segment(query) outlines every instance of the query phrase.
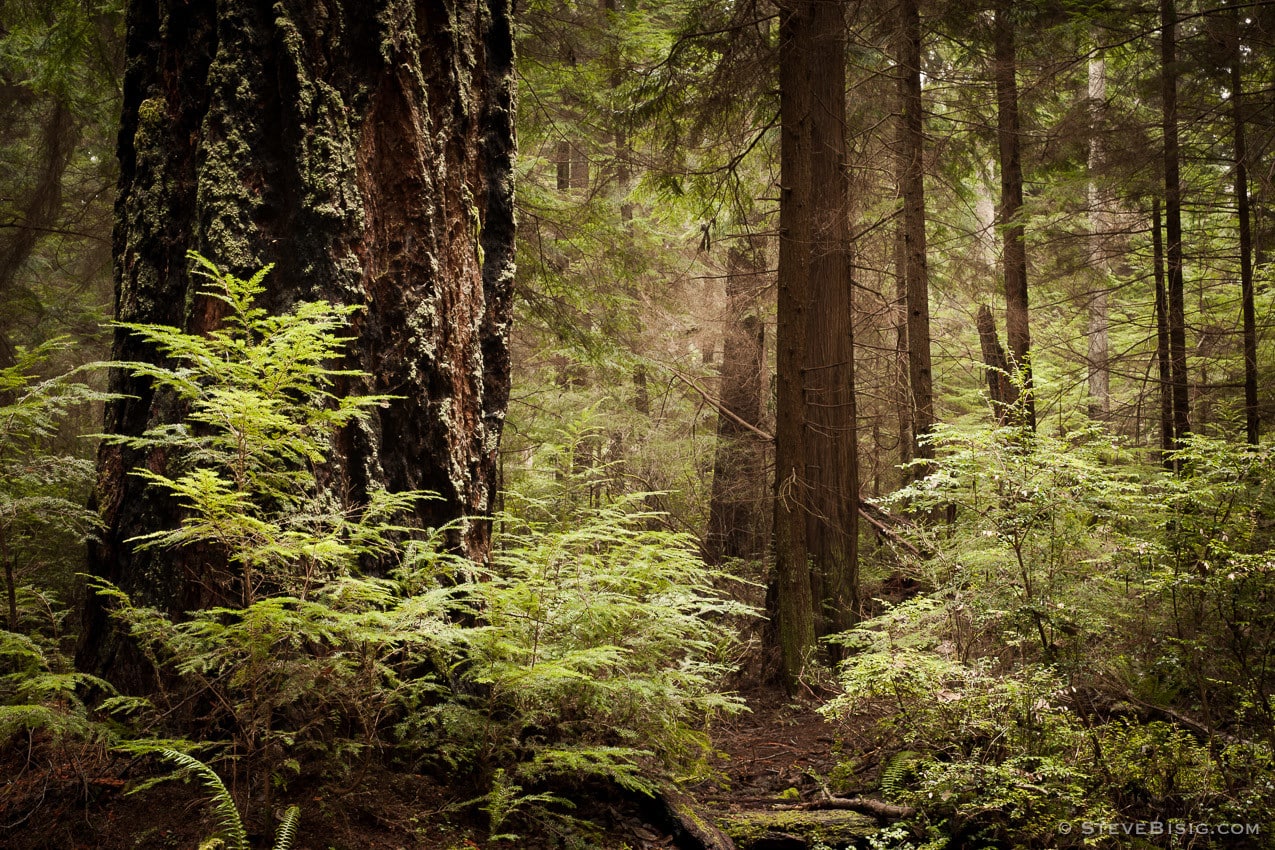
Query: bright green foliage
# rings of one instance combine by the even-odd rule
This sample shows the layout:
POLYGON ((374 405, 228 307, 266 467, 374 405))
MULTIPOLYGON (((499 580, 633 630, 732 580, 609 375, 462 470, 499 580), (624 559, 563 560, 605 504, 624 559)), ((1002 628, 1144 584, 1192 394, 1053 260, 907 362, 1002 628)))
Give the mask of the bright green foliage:
POLYGON ((387 400, 381 396, 336 394, 335 381, 358 373, 333 367, 347 339, 338 335, 356 308, 305 301, 286 314, 273 316, 255 304, 270 266, 245 281, 222 271, 206 259, 192 254, 213 286, 202 293, 223 303, 228 308, 221 327, 202 336, 159 325, 120 324, 155 347, 167 357, 163 363, 121 363, 188 405, 184 422, 156 427, 139 437, 110 435, 103 438, 138 448, 162 447, 178 452, 187 471, 172 476, 142 468, 134 473, 176 496, 189 511, 180 528, 145 535, 137 543, 172 549, 197 541, 216 544, 236 571, 244 605, 250 605, 264 588, 291 586, 283 577, 299 578, 301 595, 314 583, 346 571, 359 556, 387 553, 395 519, 423 494, 371 492, 368 503, 353 511, 318 492, 315 475, 337 430, 387 400))
POLYGON ((1009 632, 1027 655, 1056 661, 1106 626, 1092 605, 1077 605, 1078 595, 1098 591, 1115 570, 1128 565, 1132 530, 1142 528, 1140 511, 1149 508, 1131 452, 1098 429, 1079 430, 1061 438, 1045 433, 1030 436, 1014 428, 965 431, 942 425, 935 429, 934 446, 942 460, 934 474, 892 496, 892 501, 919 511, 956 510, 957 522, 949 526, 915 526, 916 541, 935 558, 920 566, 928 583, 950 589, 954 604, 961 606, 970 629, 955 635, 957 654, 966 659, 984 634, 1001 641, 1009 632))
POLYGON ((18 734, 40 730, 55 740, 100 738, 106 732, 105 728, 93 724, 82 695, 85 688, 93 687, 112 692, 109 684, 95 677, 74 671, 68 658, 36 637, 0 629, 0 746, 7 744, 18 734))
POLYGON ((158 668, 175 674, 173 687, 151 697, 158 709, 178 709, 194 697, 210 704, 201 719, 204 740, 217 731, 230 737, 223 754, 236 757, 251 783, 280 780, 303 769, 301 763, 334 759, 328 770, 345 770, 386 748, 382 725, 440 688, 430 676, 407 678, 405 671, 425 663, 435 667, 453 629, 447 619, 450 593, 439 588, 405 596, 397 582, 349 577, 329 582, 304 599, 286 595, 263 598, 244 609, 213 608, 196 612, 186 622, 174 623, 156 610, 131 607, 122 593, 110 588, 103 591, 118 598, 115 616, 124 621, 158 668))
MULTIPOLYGON (((247 587, 243 606, 193 611, 180 623, 155 610, 137 607, 110 585, 99 586, 161 674, 153 710, 141 715, 151 736, 192 730, 244 781, 234 792, 246 801, 317 763, 326 773, 354 767, 360 759, 397 752, 475 780, 494 832, 513 817, 534 817, 565 804, 554 785, 587 774, 635 790, 651 790, 659 778, 701 771, 710 718, 741 706, 719 690, 731 642, 717 623, 748 612, 716 589, 727 579, 701 562, 693 538, 657 529, 641 495, 617 500, 599 493, 561 513, 511 494, 506 498, 517 513, 501 517, 495 555, 486 570, 441 552, 441 533, 427 534, 395 524, 419 494, 373 494, 368 505, 332 510, 318 491, 314 469, 326 460, 328 435, 381 399, 337 396, 333 378, 353 375, 327 366, 340 355, 342 309, 304 303, 285 316, 270 316, 254 305, 265 271, 247 281, 216 272, 214 294, 229 310, 222 327, 202 337, 158 326, 127 325, 167 355, 167 365, 128 364, 189 405, 187 422, 154 430, 129 444, 173 450, 180 473, 137 473, 180 498, 188 515, 181 527, 136 541, 173 552, 193 543, 215 543, 247 587), (358 575, 359 558, 370 553, 400 564, 385 579, 358 575)), ((130 748, 145 751, 169 746, 141 741, 130 748)))
POLYGON ((1232 718, 1261 733, 1267 745, 1275 746, 1275 684, 1269 671, 1275 658, 1275 561, 1272 519, 1275 515, 1275 447, 1269 440, 1256 447, 1217 437, 1194 435, 1178 455, 1183 471, 1178 477, 1166 476, 1155 493, 1167 506, 1163 541, 1147 551, 1156 566, 1147 581, 1148 592, 1155 594, 1168 627, 1164 647, 1148 667, 1159 687, 1186 698, 1206 700, 1215 722, 1232 718), (1228 687, 1219 691, 1215 683, 1224 681, 1228 687))
POLYGON ((703 565, 689 536, 647 528, 651 516, 633 508, 637 497, 604 506, 576 520, 571 528, 505 521, 491 579, 474 588, 487 622, 471 640, 472 679, 487 688, 487 700, 518 720, 506 733, 518 741, 534 734, 533 759, 519 767, 523 776, 568 775, 579 770, 608 776, 620 784, 640 788, 648 782, 638 775, 638 756, 657 755, 669 766, 688 767, 708 749, 707 737, 694 725, 718 713, 737 711, 741 704, 717 691, 717 683, 725 673, 730 642, 715 622, 748 611, 723 597, 715 587, 724 577, 703 565))
POLYGON ((899 493, 898 501, 917 511, 953 512, 954 522, 913 527, 914 542, 931 556, 910 566, 931 592, 895 605, 838 639, 853 651, 841 669, 842 692, 823 709, 846 724, 847 743, 888 752, 880 776, 881 793, 920 810, 916 822, 934 846, 1058 847, 1060 822, 1259 822, 1274 807, 1268 666, 1271 622, 1269 553, 1271 449, 1197 436, 1181 454, 1181 475, 1147 469, 1113 439, 1092 428, 1061 438, 1009 428, 965 431, 941 427, 935 438, 937 458, 931 476, 899 493), (1148 721, 1158 713, 1183 725, 1148 721))
POLYGON ((59 427, 68 410, 103 398, 71 373, 53 378, 40 378, 39 371, 63 345, 55 340, 31 351, 19 351, 16 365, 0 370, 0 560, 4 573, 5 608, 4 629, 0 631, 0 744, 21 730, 45 729, 57 738, 93 736, 80 693, 86 684, 110 688, 97 678, 75 672, 66 656, 64 620, 68 617, 52 587, 68 586, 76 555, 98 526, 96 514, 82 507, 94 472, 90 461, 55 449, 59 427))

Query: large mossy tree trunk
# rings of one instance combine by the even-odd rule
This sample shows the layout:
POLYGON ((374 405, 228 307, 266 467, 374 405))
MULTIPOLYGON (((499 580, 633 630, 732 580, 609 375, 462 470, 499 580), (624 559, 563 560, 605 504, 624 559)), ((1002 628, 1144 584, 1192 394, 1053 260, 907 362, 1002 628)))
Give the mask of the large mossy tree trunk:
MULTIPOLYGON (((346 389, 396 396, 367 423, 341 434, 323 484, 338 498, 355 505, 370 488, 435 490, 441 499, 419 503, 417 522, 433 527, 489 511, 496 482, 498 444, 509 391, 508 329, 513 275, 513 43, 509 0, 134 0, 129 7, 123 116, 118 145, 121 173, 114 239, 118 320, 170 324, 196 333, 217 325, 216 302, 202 297, 185 254, 192 248, 240 276, 273 262, 266 307, 277 311, 306 298, 358 305, 348 365, 370 374, 369 385, 346 389)), ((203 581, 197 555, 134 550, 128 539, 178 523, 177 507, 128 472, 141 464, 162 469, 169 460, 158 451, 143 455, 115 444, 100 451, 97 497, 106 530, 92 554, 91 572, 115 583, 136 600, 176 614, 227 599, 227 589, 203 581)), ((115 370, 110 388, 123 396, 107 407, 106 432, 133 435, 183 415, 171 399, 153 393, 147 382, 115 370)), ((144 667, 133 662, 99 606, 89 604, 79 662, 127 686, 144 687, 144 667)), ((481 520, 458 523, 451 542, 457 552, 482 560, 489 546, 490 526, 481 520)), ((154 360, 157 353, 120 332, 113 347, 116 360, 154 360)))

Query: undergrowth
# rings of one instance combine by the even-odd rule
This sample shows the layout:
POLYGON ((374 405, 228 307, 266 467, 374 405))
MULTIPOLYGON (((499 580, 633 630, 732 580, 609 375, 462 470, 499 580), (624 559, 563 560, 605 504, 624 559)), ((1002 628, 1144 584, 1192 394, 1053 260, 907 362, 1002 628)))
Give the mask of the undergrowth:
MULTIPOLYGON (((163 363, 118 363, 171 392, 190 409, 185 422, 114 440, 166 451, 169 467, 134 472, 184 506, 183 522, 131 541, 180 560, 189 546, 221 554, 210 578, 236 590, 237 604, 192 611, 177 621, 157 609, 135 606, 125 593, 101 580, 93 584, 158 673, 149 698, 88 699, 110 685, 72 672, 27 627, 4 632, 4 732, 40 723, 70 736, 98 736, 126 753, 175 762, 199 777, 213 797, 225 846, 247 847, 241 819, 268 823, 301 777, 352 783, 371 765, 425 770, 450 780, 461 804, 486 814, 493 835, 511 837, 531 823, 544 830, 570 817, 571 789, 586 779, 600 780, 639 793, 703 772, 711 718, 742 707, 720 684, 730 665, 730 641, 718 624, 724 618, 752 615, 718 591, 730 578, 704 565, 690 536, 661 529, 641 498, 597 498, 557 525, 512 493, 506 502, 523 508, 498 517, 496 549, 489 565, 472 564, 444 551, 445 529, 416 529, 408 520, 414 502, 431 494, 374 491, 361 504, 346 504, 318 483, 334 434, 384 401, 383 397, 335 394, 336 379, 362 376, 328 366, 340 356, 348 310, 317 301, 273 317, 254 305, 270 269, 243 280, 193 256, 226 314, 219 329, 202 336, 155 325, 124 325, 166 354, 163 363), (360 571, 366 562, 398 564, 377 576, 360 571)), ((295 822, 285 818, 284 838, 295 833, 295 822)))
POLYGON ((951 523, 918 523, 908 531, 926 557, 901 564, 926 592, 894 604, 839 638, 849 653, 840 670, 840 692, 822 710, 841 723, 847 750, 880 760, 879 792, 889 800, 916 808, 916 817, 885 846, 910 848, 1137 846, 1259 847, 1275 812, 1275 752, 1271 747, 1270 598, 1275 589, 1268 563, 1270 483, 1275 477, 1270 444, 1254 448, 1196 435, 1178 455, 1180 475, 1149 473, 1116 441, 1095 428, 1058 437, 1005 428, 968 432, 938 428, 932 474, 897 494, 893 503, 923 516, 953 515, 951 523), (1201 830, 1238 823, 1259 832, 1224 838, 1201 830))

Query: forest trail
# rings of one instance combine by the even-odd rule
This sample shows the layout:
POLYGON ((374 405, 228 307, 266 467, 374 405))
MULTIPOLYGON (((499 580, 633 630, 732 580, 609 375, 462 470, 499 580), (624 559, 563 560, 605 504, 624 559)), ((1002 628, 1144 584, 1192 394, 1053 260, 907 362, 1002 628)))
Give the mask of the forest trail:
POLYGON ((687 789, 739 850, 797 850, 822 844, 833 848, 867 846, 866 837, 879 829, 874 818, 852 811, 819 808, 833 799, 859 795, 871 787, 870 775, 845 776, 842 764, 848 760, 841 752, 837 727, 815 710, 820 701, 812 696, 792 700, 777 692, 758 689, 744 695, 750 710, 727 720, 713 730, 715 776, 687 789))

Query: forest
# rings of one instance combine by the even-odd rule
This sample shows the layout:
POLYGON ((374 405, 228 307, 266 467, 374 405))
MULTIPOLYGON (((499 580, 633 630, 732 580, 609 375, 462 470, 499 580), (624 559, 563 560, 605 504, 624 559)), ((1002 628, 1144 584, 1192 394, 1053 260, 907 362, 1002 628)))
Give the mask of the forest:
POLYGON ((1275 1, 1250 0, 0 0, 0 846, 12 848, 747 850, 1275 848, 1275 1))

